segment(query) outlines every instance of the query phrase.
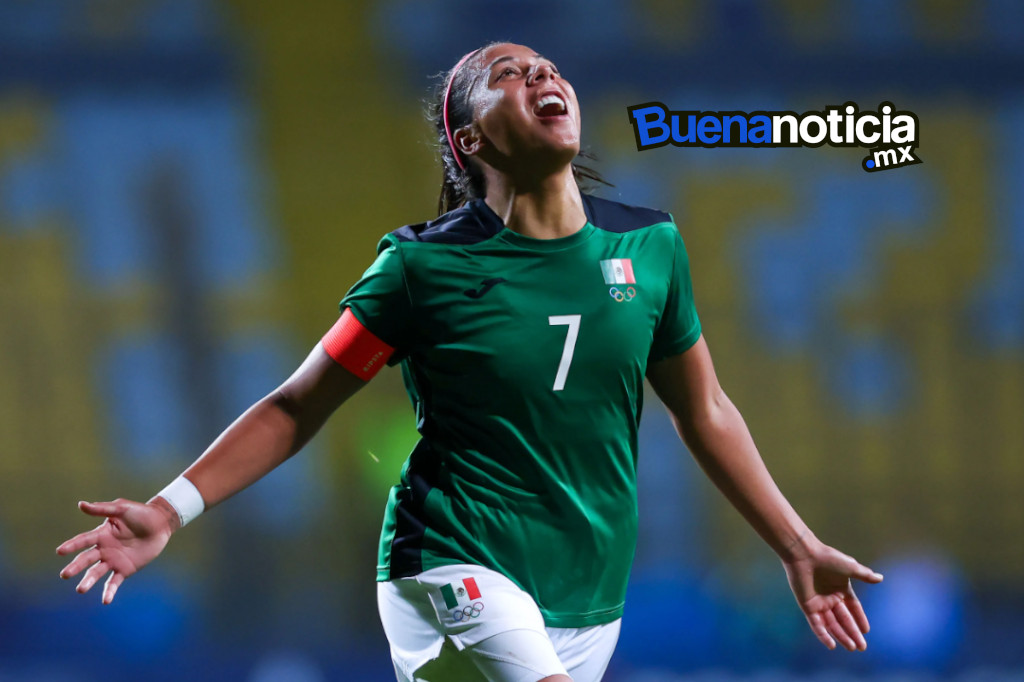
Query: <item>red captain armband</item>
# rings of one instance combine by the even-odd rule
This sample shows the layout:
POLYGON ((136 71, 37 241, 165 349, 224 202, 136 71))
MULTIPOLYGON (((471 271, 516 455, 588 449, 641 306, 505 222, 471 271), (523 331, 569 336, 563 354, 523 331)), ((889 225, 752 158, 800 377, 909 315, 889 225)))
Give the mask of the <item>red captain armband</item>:
POLYGON ((343 367, 359 378, 368 381, 383 367, 394 352, 394 348, 386 344, 366 328, 347 307, 339 319, 320 341, 330 357, 343 367))

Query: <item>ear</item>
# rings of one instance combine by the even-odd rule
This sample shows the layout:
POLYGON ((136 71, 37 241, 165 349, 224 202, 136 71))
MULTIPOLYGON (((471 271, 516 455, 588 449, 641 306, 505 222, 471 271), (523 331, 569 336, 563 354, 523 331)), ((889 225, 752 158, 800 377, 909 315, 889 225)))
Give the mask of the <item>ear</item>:
POLYGON ((476 155, 484 145, 484 137, 474 122, 459 129, 453 135, 453 139, 456 147, 464 157, 476 155))

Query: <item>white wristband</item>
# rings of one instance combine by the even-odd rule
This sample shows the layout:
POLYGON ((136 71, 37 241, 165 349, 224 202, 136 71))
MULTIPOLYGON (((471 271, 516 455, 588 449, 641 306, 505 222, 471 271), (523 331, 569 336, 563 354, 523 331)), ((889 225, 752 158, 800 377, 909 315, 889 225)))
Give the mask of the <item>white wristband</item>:
POLYGON ((177 512, 182 527, 200 515, 205 509, 205 503, 200 493, 194 484, 182 475, 180 475, 157 494, 166 500, 177 512))

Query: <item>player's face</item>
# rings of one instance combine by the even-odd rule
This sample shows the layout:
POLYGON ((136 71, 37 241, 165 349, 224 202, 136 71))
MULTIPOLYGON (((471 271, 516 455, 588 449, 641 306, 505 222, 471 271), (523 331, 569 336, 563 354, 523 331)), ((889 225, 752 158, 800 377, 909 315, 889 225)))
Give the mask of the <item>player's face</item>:
POLYGON ((474 75, 469 97, 474 112, 476 126, 482 137, 480 158, 496 166, 506 159, 543 159, 566 165, 574 159, 580 149, 580 112, 575 92, 569 83, 561 77, 554 64, 531 49, 520 45, 506 43, 490 47, 473 60, 474 75))

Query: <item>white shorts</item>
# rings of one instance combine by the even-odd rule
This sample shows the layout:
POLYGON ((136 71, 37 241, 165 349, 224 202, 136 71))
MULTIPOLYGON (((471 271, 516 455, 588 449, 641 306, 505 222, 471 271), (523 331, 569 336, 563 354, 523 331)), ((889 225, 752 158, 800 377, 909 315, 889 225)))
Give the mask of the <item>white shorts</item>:
POLYGON ((472 565, 453 565, 428 570, 416 576, 378 583, 378 603, 381 620, 389 642, 397 678, 401 682, 534 682, 554 674, 570 675, 575 682, 598 682, 606 669, 617 641, 621 621, 581 628, 547 628, 534 600, 506 577, 492 570, 472 565))

